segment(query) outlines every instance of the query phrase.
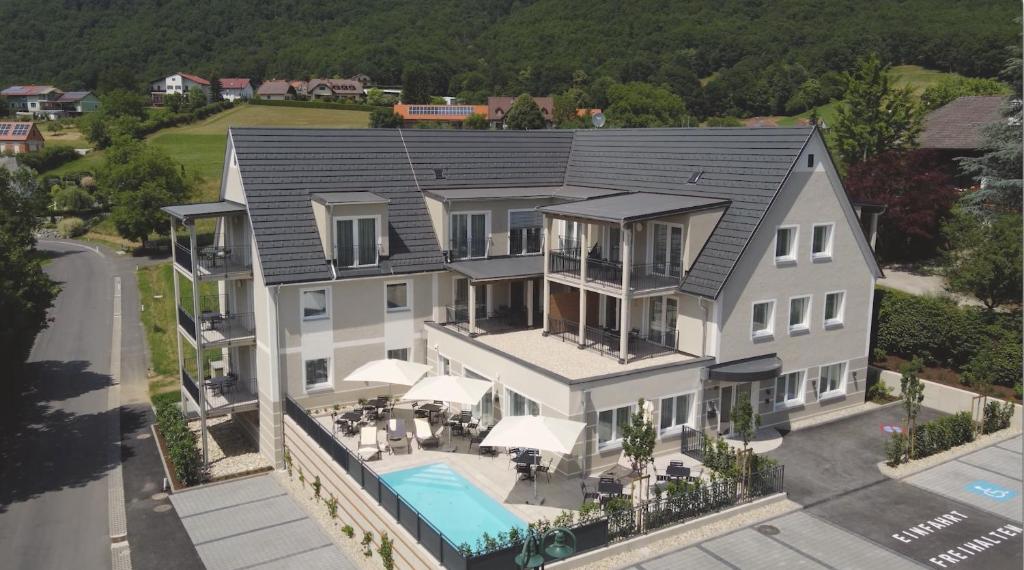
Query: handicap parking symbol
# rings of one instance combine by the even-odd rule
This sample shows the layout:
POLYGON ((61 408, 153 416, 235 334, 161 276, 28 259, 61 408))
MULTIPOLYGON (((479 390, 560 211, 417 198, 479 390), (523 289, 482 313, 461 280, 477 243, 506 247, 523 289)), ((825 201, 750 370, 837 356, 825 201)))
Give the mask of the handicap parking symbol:
POLYGON ((965 490, 974 494, 990 499, 1001 502, 1007 501, 1013 498, 1017 495, 1016 491, 1010 489, 1006 489, 996 484, 987 481, 977 480, 969 483, 965 486, 965 490))
POLYGON ((880 427, 881 431, 885 433, 902 433, 902 428, 898 425, 893 425, 881 424, 880 427))

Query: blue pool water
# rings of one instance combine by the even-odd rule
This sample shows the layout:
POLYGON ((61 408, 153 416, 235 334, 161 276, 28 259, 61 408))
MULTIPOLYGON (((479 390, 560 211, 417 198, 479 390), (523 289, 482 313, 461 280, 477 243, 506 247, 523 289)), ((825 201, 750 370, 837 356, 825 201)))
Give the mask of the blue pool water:
POLYGON ((380 479, 385 482, 401 497, 450 540, 455 547, 464 542, 474 545, 485 531, 493 537, 500 532, 506 532, 513 527, 526 528, 526 524, 496 501, 487 495, 445 464, 437 463, 381 475, 380 479))

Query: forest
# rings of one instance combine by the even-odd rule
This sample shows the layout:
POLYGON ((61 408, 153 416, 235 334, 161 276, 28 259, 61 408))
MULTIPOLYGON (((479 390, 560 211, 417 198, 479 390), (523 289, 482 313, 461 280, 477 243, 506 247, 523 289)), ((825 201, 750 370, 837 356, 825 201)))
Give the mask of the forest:
POLYGON ((1020 4, 1006 0, 914 0, 870 2, 847 0, 706 1, 604 0, 327 0, 315 2, 287 0, 193 2, 188 0, 39 0, 0 3, 0 84, 51 83, 66 89, 142 88, 149 80, 180 69, 206 76, 244 76, 260 79, 367 74, 379 84, 400 85, 404 74, 415 69, 430 81, 432 93, 456 95, 472 103, 492 94, 561 93, 575 87, 588 95, 579 103, 603 106, 605 86, 638 81, 664 86, 684 99, 690 112, 698 116, 788 114, 803 112, 842 93, 841 72, 850 71, 859 57, 874 51, 887 63, 914 64, 973 77, 995 77, 1006 59, 1006 46, 1016 43, 1020 4))

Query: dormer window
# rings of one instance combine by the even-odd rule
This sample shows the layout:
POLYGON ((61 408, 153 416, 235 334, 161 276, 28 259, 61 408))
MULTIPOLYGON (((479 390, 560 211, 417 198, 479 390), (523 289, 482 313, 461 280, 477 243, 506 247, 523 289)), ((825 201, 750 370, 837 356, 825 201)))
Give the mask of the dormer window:
POLYGON ((449 248, 453 259, 479 258, 486 257, 489 239, 488 234, 488 213, 482 212, 478 213, 451 213, 451 239, 449 248))
POLYGON ((378 264, 378 219, 375 215, 364 217, 341 217, 335 218, 335 253, 334 257, 336 266, 345 268, 371 266, 378 264))

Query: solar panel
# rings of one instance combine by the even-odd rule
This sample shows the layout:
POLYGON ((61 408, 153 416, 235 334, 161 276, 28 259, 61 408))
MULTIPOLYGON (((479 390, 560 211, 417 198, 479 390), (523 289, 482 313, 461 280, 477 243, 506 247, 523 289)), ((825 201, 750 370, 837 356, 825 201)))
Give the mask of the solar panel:
POLYGON ((19 124, 14 127, 13 135, 17 136, 21 136, 27 134, 31 126, 27 124, 19 124))
POLYGON ((9 124, 0 124, 0 136, 9 134, 9 133, 11 129, 11 125, 9 124))

